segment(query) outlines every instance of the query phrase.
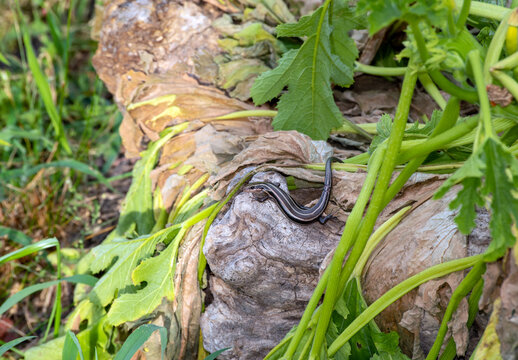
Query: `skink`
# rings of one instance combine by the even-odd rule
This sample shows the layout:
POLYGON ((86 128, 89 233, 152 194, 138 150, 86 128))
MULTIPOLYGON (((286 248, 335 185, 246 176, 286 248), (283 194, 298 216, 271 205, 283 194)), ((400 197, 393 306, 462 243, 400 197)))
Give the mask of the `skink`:
MULTIPOLYGON (((308 223, 318 219, 323 225, 330 217, 330 215, 326 216, 322 215, 328 204, 332 188, 332 170, 331 165, 333 161, 343 162, 339 159, 334 157, 330 157, 326 160, 324 187, 321 196, 318 201, 314 206, 308 208, 298 204, 291 196, 275 185, 271 183, 263 182, 250 183, 248 188, 262 190, 268 195, 274 198, 277 203, 286 216, 292 220, 301 223, 308 223)), ((269 197, 267 196, 263 198, 256 198, 260 201, 264 201, 269 197)))

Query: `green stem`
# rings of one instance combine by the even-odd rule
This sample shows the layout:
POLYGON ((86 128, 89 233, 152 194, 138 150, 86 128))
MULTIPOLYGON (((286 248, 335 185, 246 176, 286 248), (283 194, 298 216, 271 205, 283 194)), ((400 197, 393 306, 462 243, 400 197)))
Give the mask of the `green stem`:
POLYGON ((382 67, 374 66, 363 64, 355 60, 355 65, 354 72, 361 72, 367 74, 379 76, 403 76, 406 71, 406 67, 382 67))
POLYGON ((335 340, 328 348, 328 355, 330 358, 343 346, 347 343, 347 341, 363 327, 382 311, 398 299, 418 286, 428 281, 448 274, 457 271, 471 267, 482 261, 484 255, 475 255, 477 256, 468 257, 451 261, 433 266, 413 276, 397 285, 389 290, 377 300, 373 303, 354 320, 335 340))
MULTIPOLYGON (((483 68, 483 83, 487 84, 491 84, 490 68, 499 60, 503 47, 505 40, 507 30, 508 26, 508 21, 507 21, 511 14, 509 11, 504 18, 500 23, 495 33, 487 50, 483 68)), ((474 61, 471 61, 472 66, 474 61)))
MULTIPOLYGON (((388 140, 386 153, 381 166, 379 175, 365 219, 359 231, 354 246, 342 272, 340 270, 345 252, 336 250, 331 264, 332 268, 328 285, 324 299, 310 356, 310 359, 317 359, 323 342, 330 318, 337 296, 343 289, 336 286, 337 282, 342 278, 349 278, 359 258, 365 247, 367 241, 372 232, 376 219, 382 209, 381 207, 385 192, 390 181, 400 147, 408 117, 412 98, 417 79, 417 73, 413 67, 409 66, 407 70, 403 81, 401 93, 394 122, 390 136, 388 140)), ((348 232, 344 228, 344 235, 353 236, 357 231, 348 232)))
MULTIPOLYGON (((386 143, 380 145, 371 157, 369 163, 367 176, 365 180, 357 200, 347 220, 342 236, 333 256, 331 263, 328 268, 330 272, 328 283, 335 286, 327 286, 327 291, 324 300, 324 304, 321 309, 321 315, 323 311, 331 312, 334 306, 334 302, 330 304, 329 299, 326 305, 325 299, 333 296, 335 299, 339 292, 336 288, 336 284, 339 278, 341 268, 345 255, 352 245, 363 214, 372 192, 377 176, 385 155, 386 147, 386 143)), ((328 325, 322 326, 320 314, 317 324, 317 329, 315 335, 316 337, 319 331, 324 331, 324 336, 328 325), (319 330, 318 326, 319 322, 321 324, 319 330)), ((313 348, 316 346, 313 343, 313 348)))
MULTIPOLYGON (((471 1, 469 10, 469 14, 475 16, 479 16, 483 18, 496 20, 501 21, 511 9, 508 8, 478 1, 471 1)), ((461 6, 462 0, 455 0, 457 6, 461 6)))
MULTIPOLYGON (((479 301, 482 294, 484 282, 482 277, 475 285, 470 295, 468 302, 469 312, 467 324, 466 324, 469 329, 472 325, 479 311, 479 301)), ((439 359, 442 360, 453 360, 456 356, 456 347, 453 338, 450 338, 447 345, 441 355, 439 359)))
POLYGON ((287 360, 292 358, 295 353, 306 330, 314 312, 327 285, 330 271, 330 266, 325 271, 318 283, 307 305, 302 317, 300 321, 289 345, 283 357, 283 358, 287 360))
POLYGON ((207 120, 229 120, 238 119, 246 117, 274 117, 276 116, 278 112, 273 110, 262 110, 258 109, 256 110, 252 110, 236 111, 231 113, 216 117, 208 119, 204 119, 207 120))
POLYGON ((461 31, 465 26, 466 21, 469 14, 469 12, 471 4, 471 0, 463 0, 461 10, 456 24, 458 31, 461 31))
POLYGON ((430 77, 427 73, 422 73, 418 75, 418 77, 419 81, 427 92, 434 100, 440 107, 442 109, 444 109, 446 105, 446 102, 436 85, 435 85, 430 77))
MULTIPOLYGON (((60 326, 62 309, 61 298, 62 286, 60 281, 56 288, 56 295, 55 302, 56 308, 54 322, 54 336, 55 338, 59 337, 60 326)), ((62 278, 61 261, 61 254, 59 241, 56 246, 57 264, 57 278, 58 280, 62 278)))
POLYGON ((425 155, 442 148, 451 142, 467 134, 475 128, 478 123, 478 117, 474 116, 464 121, 443 133, 409 149, 402 152, 399 156, 397 162, 399 164, 404 163, 415 157, 425 155))
POLYGON ((514 69, 517 65, 518 67, 518 52, 515 52, 515 53, 495 63, 490 67, 490 71, 497 70, 507 69, 509 70, 514 69))
MULTIPOLYGON (((429 74, 433 81, 443 90, 454 96, 466 101, 473 103, 478 100, 476 93, 471 89, 463 89, 449 81, 439 70, 429 70, 429 74)), ((410 26, 417 45, 422 64, 425 64, 428 58, 428 52, 426 48, 426 44, 423 36, 420 30, 417 20, 410 20, 409 23, 410 26)))
MULTIPOLYGON (((491 118, 490 105, 483 74, 482 70, 482 66, 478 50, 472 50, 468 55, 468 59, 471 64, 476 87, 479 99, 481 120, 483 125, 484 132, 483 136, 485 137, 489 136, 492 137, 496 136, 494 133, 491 122, 491 118)), ((482 138, 476 138, 474 145, 474 152, 476 149, 477 144, 482 144, 482 138)))
MULTIPOLYGON (((406 206, 391 217, 376 229, 376 230, 369 239, 364 250, 355 267, 352 276, 358 279, 360 278, 364 268, 370 256, 380 241, 384 239, 400 222, 412 207, 410 206, 406 206)), ((359 280, 358 285, 360 289, 359 280)))
MULTIPOLYGON (((425 160, 429 153, 427 153, 420 156, 415 157, 409 162, 387 190, 383 203, 385 207, 396 195, 402 188, 406 182, 425 160)), ((460 100, 455 97, 451 97, 437 125, 429 138, 433 138, 438 135, 451 128, 456 122, 459 116, 460 108, 460 100)))
POLYGON ((512 94, 514 98, 518 101, 518 82, 517 82, 510 76, 503 72, 496 70, 492 70, 491 73, 496 79, 500 81, 501 84, 512 94))
POLYGON ((456 28, 454 20, 454 16, 453 11, 455 6, 454 5, 451 0, 446 2, 447 4, 448 10, 447 21, 448 31, 450 36, 454 36, 456 33, 456 28))
POLYGON ((448 323, 461 301, 474 287, 480 279, 486 269, 485 263, 481 261, 473 266, 473 268, 454 291, 451 297, 441 323, 437 336, 431 349, 426 358, 426 360, 436 360, 448 329, 448 323))

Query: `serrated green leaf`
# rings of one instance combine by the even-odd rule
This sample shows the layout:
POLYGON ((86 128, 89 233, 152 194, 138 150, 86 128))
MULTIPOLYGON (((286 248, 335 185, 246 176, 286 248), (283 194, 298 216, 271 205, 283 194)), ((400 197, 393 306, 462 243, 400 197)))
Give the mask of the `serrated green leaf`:
POLYGON ((262 73, 256 80, 251 89, 251 95, 255 104, 259 105, 271 100, 275 97, 282 91, 289 79, 288 69, 291 68, 296 56, 297 56, 298 50, 290 50, 282 56, 277 67, 269 71, 262 73))
POLYGON ((433 131, 439 122, 440 119, 443 113, 442 111, 438 110, 434 110, 430 119, 430 120, 425 122, 424 126, 419 126, 419 122, 414 122, 413 126, 405 131, 406 134, 416 134, 427 135, 427 136, 431 135, 433 131))
POLYGON ((376 125, 376 129, 377 135, 373 139, 369 148, 369 153, 372 154, 376 148, 388 138, 390 134, 392 127, 392 118, 387 114, 383 114, 379 120, 376 125))
POLYGON ((483 161, 484 159, 487 167, 485 177, 485 185, 483 193, 491 195, 491 214, 490 229, 493 240, 487 250, 488 260, 494 260, 503 255, 508 248, 513 246, 516 241, 516 239, 512 232, 512 225, 518 223, 518 201, 516 191, 518 184, 518 160, 500 143, 490 138, 484 144, 483 161))
MULTIPOLYGON (((334 0, 332 4, 332 11, 331 15, 332 21, 332 30, 330 40, 332 53, 336 54, 345 65, 349 68, 353 68, 355 59, 358 57, 358 51, 353 39, 348 36, 344 36, 344 34, 348 34, 351 29, 361 29, 363 26, 360 20, 349 7, 347 0, 334 0)), ((344 79, 347 81, 344 84, 336 83, 343 86, 347 86, 351 83, 347 83, 348 79, 344 79)))
POLYGON ((474 207, 484 205, 486 197, 489 201, 491 209, 490 231, 493 239, 486 252, 486 261, 493 261, 502 256, 509 247, 513 246, 516 240, 512 232, 512 226, 518 222, 518 200, 516 192, 518 185, 518 161, 499 140, 488 137, 470 157, 438 190, 433 198, 441 198, 455 183, 462 183, 463 189, 452 203, 451 208, 461 208, 455 220, 462 232, 469 233, 475 225, 474 219, 476 215, 474 207))
POLYGON ((399 335, 394 331, 388 333, 378 332, 373 332, 372 335, 378 354, 376 354, 370 359, 389 360, 408 360, 409 358, 403 354, 399 346, 399 335))
POLYGON ((459 214, 455 217, 455 221, 460 231, 464 234, 469 234, 475 226, 476 210, 476 206, 484 206, 485 202, 484 197, 481 196, 479 189, 482 183, 480 178, 472 177, 464 179, 463 184, 463 189, 458 193, 456 198, 450 204, 450 209, 455 209, 460 207, 459 214))
POLYGON ((318 31, 318 22, 323 10, 322 6, 317 9, 310 15, 304 16, 300 18, 298 22, 294 23, 283 24, 279 25, 276 29, 278 37, 297 37, 310 36, 318 31))
POLYGON ((368 13, 369 33, 372 35, 397 20, 404 20, 409 18, 427 20, 436 26, 443 27, 445 22, 447 9, 442 0, 423 0, 419 1, 407 0, 392 0, 388 1, 382 0, 362 0, 358 2, 358 10, 363 13, 368 13))
MULTIPOLYGON (((349 85, 353 82, 352 75, 352 60, 346 57, 355 54, 354 44, 346 41, 339 41, 336 37, 332 47, 331 40, 332 29, 329 23, 329 13, 327 7, 320 7, 311 16, 303 17, 299 23, 279 26, 279 33, 284 36, 308 36, 303 45, 297 50, 290 51, 284 55, 277 68, 265 73, 258 77, 250 93, 257 105, 276 97, 287 85, 288 91, 282 95, 278 104, 279 111, 272 124, 275 130, 296 130, 306 134, 315 139, 327 139, 332 128, 340 126, 343 121, 343 117, 335 103, 331 89, 331 81, 344 87, 349 85), (347 64, 342 61, 341 56, 347 58, 347 64), (332 48, 339 52, 339 56, 333 52, 332 48)), ((337 20, 337 29, 342 30, 348 25, 337 20)), ((346 33, 337 35, 347 39, 346 33)))
POLYGON ((117 260, 99 280, 90 293, 90 300, 95 303, 105 306, 111 302, 117 291, 134 284, 131 279, 131 274, 136 266, 141 260, 151 256, 154 252, 158 242, 164 242, 170 239, 178 231, 175 227, 171 227, 150 235, 144 236, 131 240, 116 240, 107 244, 103 244, 91 250, 91 252, 86 256, 91 258, 90 269, 93 273, 97 273, 108 268, 116 257, 117 260))
POLYGON ((176 235, 176 239, 170 243, 168 247, 157 256, 143 260, 134 270, 132 276, 132 283, 137 285, 145 281, 147 285, 135 293, 129 294, 123 294, 114 301, 107 315, 107 321, 112 325, 116 326, 125 322, 137 320, 143 316, 151 313, 155 308, 159 306, 165 296, 171 302, 174 297, 174 277, 176 265, 176 258, 180 241, 186 231, 181 231, 176 235), (131 312, 126 310, 132 308, 131 312))

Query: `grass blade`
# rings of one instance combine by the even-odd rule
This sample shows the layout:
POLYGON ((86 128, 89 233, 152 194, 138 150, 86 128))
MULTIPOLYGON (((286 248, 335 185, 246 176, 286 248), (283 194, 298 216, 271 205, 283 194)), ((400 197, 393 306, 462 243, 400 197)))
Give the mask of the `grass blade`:
POLYGON ((212 353, 205 358, 204 360, 213 360, 217 358, 217 356, 218 356, 225 351, 226 351, 231 348, 230 347, 224 348, 212 353))
POLYGON ((78 171, 95 178, 109 188, 113 190, 113 189, 108 180, 104 177, 102 173, 86 164, 76 160, 70 159, 66 160, 60 160, 47 163, 44 163, 26 168, 20 169, 14 169, 3 172, 0 177, 3 181, 8 181, 14 178, 26 177, 28 178, 35 174, 39 171, 44 168, 69 168, 78 171))
POLYGON ((0 356, 1 356, 15 346, 27 340, 35 338, 35 336, 24 336, 26 337, 22 337, 15 339, 0 346, 0 356))
POLYGON ((62 353, 62 359, 72 360, 76 360, 78 353, 81 360, 84 360, 84 358, 81 346, 76 336, 72 331, 68 330, 66 335, 62 353))
POLYGON ((133 356, 151 335, 154 331, 159 330, 161 339, 161 358, 164 358, 165 349, 167 342, 167 330, 163 327, 151 324, 145 324, 136 329, 127 339, 119 351, 114 358, 114 360, 130 360, 133 356))
POLYGON ((9 261, 14 260, 51 247, 59 247, 59 241, 55 238, 49 238, 51 239, 46 239, 30 245, 28 245, 20 249, 16 250, 1 257, 0 258, 0 265, 1 265, 9 261))
POLYGON ((18 230, 0 225, 0 236, 7 236, 8 239, 17 243, 23 246, 26 246, 31 244, 33 239, 22 232, 18 230))
POLYGON ((0 306, 0 316, 11 307, 22 300, 26 297, 36 292, 52 286, 56 285, 62 281, 65 281, 78 284, 85 284, 90 286, 94 286, 98 279, 90 275, 82 274, 64 278, 60 280, 55 280, 46 282, 39 284, 33 285, 23 289, 10 297, 0 306))
POLYGON ((26 52, 27 59, 29 66, 34 78, 45 107, 50 119, 56 133, 56 137, 59 143, 65 151, 66 153, 71 154, 72 152, 65 135, 63 125, 57 109, 52 99, 51 90, 48 81, 44 75, 39 65, 33 48, 30 39, 28 32, 25 29, 23 35, 23 40, 26 52))

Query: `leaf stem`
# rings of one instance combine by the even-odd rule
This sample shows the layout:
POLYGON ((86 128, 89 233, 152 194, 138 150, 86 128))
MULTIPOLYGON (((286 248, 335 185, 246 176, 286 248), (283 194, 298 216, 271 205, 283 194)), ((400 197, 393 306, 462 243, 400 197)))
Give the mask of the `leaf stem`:
POLYGON ((511 55, 495 63, 490 67, 490 71, 496 70, 509 69, 514 69, 517 65, 518 67, 518 52, 516 52, 511 55))
POLYGON ((407 150, 403 150, 399 155, 397 162, 399 164, 404 163, 415 157, 421 156, 442 148, 451 142, 465 135, 475 128, 478 123, 478 117, 474 116, 464 121, 443 133, 407 150))
POLYGON ((491 41, 487 50, 486 55, 484 62, 483 69, 483 77, 484 83, 489 84, 491 83, 490 69, 499 59, 502 51, 506 36, 507 29, 509 25, 507 20, 510 16, 512 12, 509 12, 501 21, 491 41))
MULTIPOLYGON (((407 164, 403 170, 393 182, 388 189, 385 195, 385 198, 383 202, 385 206, 392 200, 401 189, 410 177, 426 159, 429 153, 427 153, 419 156, 415 157, 407 164)), ((458 118, 460 110, 460 100, 455 97, 451 97, 437 125, 432 133, 430 139, 450 128, 454 125, 458 118)))
POLYGON ((456 24, 458 31, 461 31, 465 26, 466 21, 469 14, 469 12, 471 4, 471 0, 463 0, 461 10, 456 24))
POLYGON ((450 299, 444 315, 437 335, 433 345, 425 360, 433 360, 437 358, 448 329, 448 323, 461 301, 474 287, 480 279, 486 269, 486 264, 482 261, 476 263, 466 277, 460 283, 453 293, 450 299))
POLYGON ((418 76, 419 81, 427 92, 439 106, 443 111, 446 105, 446 102, 439 90, 435 84, 427 73, 420 73, 418 76))
POLYGON ((388 138, 385 156, 381 165, 379 174, 365 218, 358 232, 354 246, 342 272, 340 271, 345 253, 345 247, 349 242, 347 238, 355 235, 357 231, 348 231, 349 218, 343 233, 345 237, 341 239, 339 247, 343 244, 343 248, 337 248, 333 257, 329 282, 324 299, 311 352, 310 359, 317 359, 323 342, 333 308, 338 295, 342 292, 344 287, 365 247, 367 241, 372 232, 377 217, 382 210, 381 205, 396 162, 408 117, 412 97, 417 79, 417 73, 413 67, 409 65, 405 74, 396 114, 390 137, 388 138))
MULTIPOLYGON (((330 272, 329 279, 327 283, 327 292, 325 298, 332 296, 336 297, 339 293, 336 288, 336 284, 339 278, 342 263, 345 255, 352 245, 363 214, 370 197, 381 165, 385 156, 386 147, 386 143, 380 145, 371 157, 369 162, 368 173, 356 202, 348 218, 341 238, 331 262, 328 268, 330 272), (333 284, 333 286, 328 286, 328 284, 333 284), (329 289, 334 288, 333 291, 329 289)), ((320 314, 317 324, 316 334, 320 331, 324 331, 324 336, 328 325, 321 325, 319 331, 318 324, 322 319, 320 314)), ((321 308, 321 313, 324 311, 332 311, 333 303, 330 310, 321 308)), ((301 331, 306 330, 297 328, 297 331, 301 331)), ((309 310, 314 311, 311 309, 306 309, 305 313, 309 310)), ((312 348, 315 348, 314 343, 312 348)))
MULTIPOLYGON (((429 70, 429 74, 432 79, 440 88, 448 93, 461 99, 472 103, 477 101, 477 96, 475 92, 471 89, 465 89, 458 86, 449 81, 439 70, 429 70)), ((428 52, 426 48, 426 44, 418 24, 417 20, 410 20, 409 23, 416 42, 420 57, 423 65, 425 64, 428 58, 428 52)))
MULTIPOLYGON (((491 116, 489 99, 487 94, 486 85, 483 73, 479 52, 478 50, 472 50, 468 55, 468 60, 470 61, 472 69, 476 87, 479 99, 480 109, 480 114, 483 127, 484 131, 484 137, 488 136, 492 137, 496 136, 494 133, 491 122, 491 116)), ((477 144, 481 144, 483 139, 476 137, 474 145, 474 152, 476 149, 477 144)), ((486 60, 487 63, 487 57, 486 60)))
POLYGON ((516 101, 518 101, 518 82, 515 81, 512 77, 501 71, 496 70, 492 70, 490 74, 494 77, 512 94, 516 101))
POLYGON ((382 67, 363 64, 355 60, 355 66, 354 71, 363 73, 371 75, 384 76, 403 76, 406 71, 406 67, 382 67))
MULTIPOLYGON (((469 12, 470 15, 483 17, 483 18, 496 20, 501 21, 510 10, 510 9, 502 6, 486 3, 479 1, 471 1, 469 12)), ((455 0, 456 4, 460 6, 462 0, 455 0)))

